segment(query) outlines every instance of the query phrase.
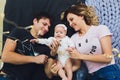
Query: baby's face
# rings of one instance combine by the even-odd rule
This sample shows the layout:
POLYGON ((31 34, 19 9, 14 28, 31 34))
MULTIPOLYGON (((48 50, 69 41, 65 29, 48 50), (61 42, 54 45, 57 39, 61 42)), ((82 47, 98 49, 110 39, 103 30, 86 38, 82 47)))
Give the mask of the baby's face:
POLYGON ((67 32, 66 31, 62 26, 59 26, 55 28, 54 37, 58 40, 60 40, 65 37, 67 32))

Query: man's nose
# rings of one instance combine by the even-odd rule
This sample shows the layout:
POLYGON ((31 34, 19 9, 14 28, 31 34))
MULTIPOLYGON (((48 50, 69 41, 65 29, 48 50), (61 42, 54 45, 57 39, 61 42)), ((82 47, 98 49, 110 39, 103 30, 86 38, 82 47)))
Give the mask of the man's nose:
POLYGON ((69 22, 70 27, 72 24, 72 22, 69 22))
POLYGON ((45 26, 45 30, 48 31, 49 30, 48 26, 45 26))

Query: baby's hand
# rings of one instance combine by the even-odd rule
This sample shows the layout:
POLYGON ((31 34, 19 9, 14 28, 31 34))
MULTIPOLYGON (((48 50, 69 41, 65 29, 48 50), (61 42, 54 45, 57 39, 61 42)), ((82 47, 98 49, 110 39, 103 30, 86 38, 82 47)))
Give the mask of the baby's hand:
POLYGON ((69 47, 67 50, 70 55, 70 58, 75 59, 81 59, 79 58, 81 55, 76 48, 72 47, 69 47))
POLYGON ((34 44, 34 43, 38 43, 40 41, 37 39, 31 39, 30 42, 34 44))

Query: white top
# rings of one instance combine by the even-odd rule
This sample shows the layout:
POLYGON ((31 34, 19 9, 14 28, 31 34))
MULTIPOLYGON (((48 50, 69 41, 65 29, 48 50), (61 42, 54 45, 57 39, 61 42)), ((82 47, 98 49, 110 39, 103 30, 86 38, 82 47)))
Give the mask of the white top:
MULTIPOLYGON (((75 45, 75 46, 80 53, 85 54, 102 54, 102 52, 101 45, 99 40, 103 37, 107 35, 112 35, 112 34, 109 30, 105 25, 100 25, 98 26, 91 26, 87 33, 83 36, 80 36, 79 33, 75 33, 71 38, 73 41, 75 45)), ((88 68, 90 74, 91 73, 92 73, 98 70, 103 67, 107 66, 111 64, 112 64, 116 63, 114 61, 114 58, 112 58, 113 60, 112 59, 111 63, 99 63, 88 61, 84 61, 86 64, 88 68)))
MULTIPOLYGON (((63 67, 65 65, 66 61, 69 57, 69 55, 68 51, 65 50, 69 47, 75 47, 73 41, 67 36, 65 36, 65 37, 61 39, 60 43, 60 47, 59 45, 57 52, 58 56, 58 60, 62 63, 63 67)), ((54 38, 55 39, 54 37, 53 37, 49 37, 51 38, 45 39, 46 38, 41 39, 40 38, 38 43, 40 44, 51 45, 54 38)))

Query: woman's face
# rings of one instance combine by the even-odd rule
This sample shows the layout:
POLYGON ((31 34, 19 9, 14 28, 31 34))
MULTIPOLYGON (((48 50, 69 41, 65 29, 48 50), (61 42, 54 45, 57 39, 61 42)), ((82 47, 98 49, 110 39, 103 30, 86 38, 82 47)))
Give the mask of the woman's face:
POLYGON ((83 20, 83 17, 79 16, 76 15, 72 13, 68 13, 67 17, 67 21, 68 21, 70 26, 76 31, 79 31, 81 28, 83 20))
POLYGON ((36 30, 37 35, 41 35, 42 36, 49 31, 50 24, 50 20, 47 18, 43 18, 39 20, 39 21, 35 19, 34 22, 35 32, 36 30))

